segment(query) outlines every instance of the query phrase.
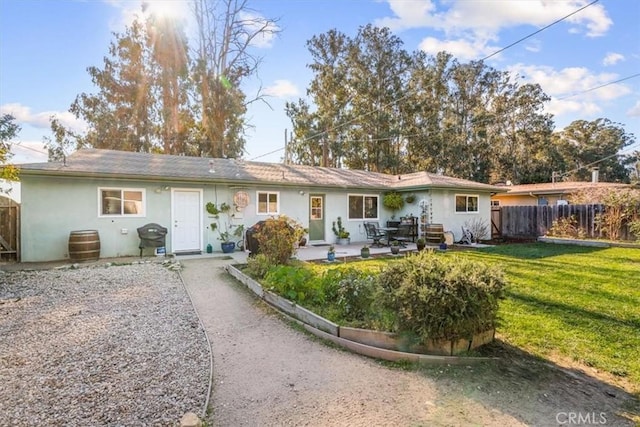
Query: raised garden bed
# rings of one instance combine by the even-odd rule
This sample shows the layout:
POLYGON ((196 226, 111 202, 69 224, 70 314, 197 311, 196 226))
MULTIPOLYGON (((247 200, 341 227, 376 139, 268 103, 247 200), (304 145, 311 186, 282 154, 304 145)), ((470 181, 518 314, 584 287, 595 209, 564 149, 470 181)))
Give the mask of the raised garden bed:
MULTIPOLYGON (((250 289, 259 297, 282 312, 292 317, 303 324, 307 330, 322 338, 335 337, 330 340, 355 352, 372 357, 395 361, 399 360, 422 361, 427 360, 452 363, 461 358, 453 357, 488 343, 494 339, 495 331, 492 329, 475 335, 472 339, 432 341, 428 342, 426 346, 412 344, 407 338, 397 334, 366 329, 355 328, 338 325, 282 297, 264 289, 257 281, 246 275, 234 265, 229 265, 225 268, 234 277, 250 289)), ((471 360, 487 360, 487 358, 471 357, 462 359, 467 362, 471 360)))

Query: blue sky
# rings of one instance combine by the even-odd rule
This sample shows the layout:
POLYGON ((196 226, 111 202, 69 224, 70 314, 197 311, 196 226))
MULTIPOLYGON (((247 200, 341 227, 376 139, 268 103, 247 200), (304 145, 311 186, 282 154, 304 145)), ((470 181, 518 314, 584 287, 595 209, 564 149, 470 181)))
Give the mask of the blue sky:
MULTIPOLYGON (((370 23, 391 28, 404 42, 407 51, 421 49, 433 54, 446 49, 463 62, 483 58, 591 2, 581 0, 254 0, 249 4, 263 16, 278 19, 279 35, 253 48, 263 60, 258 79, 246 82, 245 90, 250 98, 260 86, 268 96, 270 107, 260 103, 251 104, 248 117, 253 128, 248 131, 245 159, 278 162, 283 154, 284 132, 292 126, 284 111, 284 103, 304 96, 312 76, 306 65, 311 60, 305 44, 312 36, 335 28, 352 37, 359 27, 370 23)), ((85 68, 91 66, 101 67, 114 31, 121 31, 140 8, 139 0, 0 0, 0 114, 13 114, 22 128, 14 149, 14 163, 46 160, 41 138, 49 135, 48 116, 55 115, 67 125, 79 130, 84 126, 66 111, 79 93, 96 91, 85 68)), ((497 69, 517 72, 523 77, 522 81, 539 83, 552 100, 547 104, 547 112, 554 114, 557 130, 577 119, 592 120, 601 117, 620 123, 640 141, 640 75, 612 85, 607 83, 640 74, 640 0, 601 0, 582 11, 489 59, 487 64, 497 69), (602 85, 606 87, 588 91, 602 85)), ((184 13, 184 1, 156 0, 157 5, 178 14, 184 13)), ((632 148, 640 149, 638 141, 632 148)))

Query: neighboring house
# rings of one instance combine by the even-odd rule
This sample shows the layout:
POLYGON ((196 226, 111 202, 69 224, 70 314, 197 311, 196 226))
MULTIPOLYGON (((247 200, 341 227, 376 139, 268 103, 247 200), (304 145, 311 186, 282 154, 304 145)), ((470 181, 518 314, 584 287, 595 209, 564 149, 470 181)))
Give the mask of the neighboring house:
POLYGON ((227 203, 235 207, 233 222, 248 227, 270 216, 284 214, 298 221, 308 228, 310 243, 333 243, 332 223, 340 216, 353 241, 367 241, 363 222, 371 220, 383 224, 394 214, 383 207, 382 196, 392 190, 415 195, 416 201, 395 214, 420 216, 423 206, 430 223, 443 223, 445 229, 453 232, 457 241, 461 236, 461 227, 468 221, 490 222, 490 197, 494 192, 505 191, 498 187, 424 172, 401 175, 390 175, 366 171, 242 161, 234 159, 216 159, 91 149, 77 151, 63 162, 21 164, 21 258, 23 262, 57 260, 68 258, 69 232, 86 229, 99 231, 102 257, 138 255, 139 240, 136 229, 148 223, 157 223, 168 228, 166 253, 197 252, 204 251, 210 242, 217 251, 221 247, 209 225, 213 220, 204 209, 207 202, 227 203))
POLYGON ((491 200, 492 206, 522 206, 549 205, 568 204, 570 196, 578 192, 593 189, 616 188, 629 188, 628 184, 611 183, 601 182, 558 182, 554 183, 548 183, 500 186, 506 191, 492 195, 491 200))

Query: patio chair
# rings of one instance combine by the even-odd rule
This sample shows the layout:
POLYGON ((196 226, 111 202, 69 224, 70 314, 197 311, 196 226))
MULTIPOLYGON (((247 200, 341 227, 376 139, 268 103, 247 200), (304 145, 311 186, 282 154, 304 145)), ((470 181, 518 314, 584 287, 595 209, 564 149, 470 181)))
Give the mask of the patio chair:
POLYGON ((392 240, 394 240, 398 241, 401 247, 406 247, 406 243, 411 240, 410 233, 411 235, 411 229, 410 225, 405 224, 401 224, 398 226, 398 230, 394 236, 393 234, 392 240))
POLYGON ((386 237, 386 233, 382 231, 377 228, 375 223, 365 222, 364 225, 367 236, 367 239, 373 240, 372 246, 380 247, 384 246, 380 241, 386 237))

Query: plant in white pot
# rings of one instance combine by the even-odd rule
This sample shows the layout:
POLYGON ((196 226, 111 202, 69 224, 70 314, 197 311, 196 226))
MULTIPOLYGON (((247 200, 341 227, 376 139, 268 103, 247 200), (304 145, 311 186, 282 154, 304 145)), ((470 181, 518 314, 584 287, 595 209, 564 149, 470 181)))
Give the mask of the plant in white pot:
POLYGON ((343 226, 341 217, 337 217, 337 220, 333 222, 332 227, 332 232, 336 235, 337 241, 336 243, 340 245, 348 245, 350 242, 350 234, 343 226))

